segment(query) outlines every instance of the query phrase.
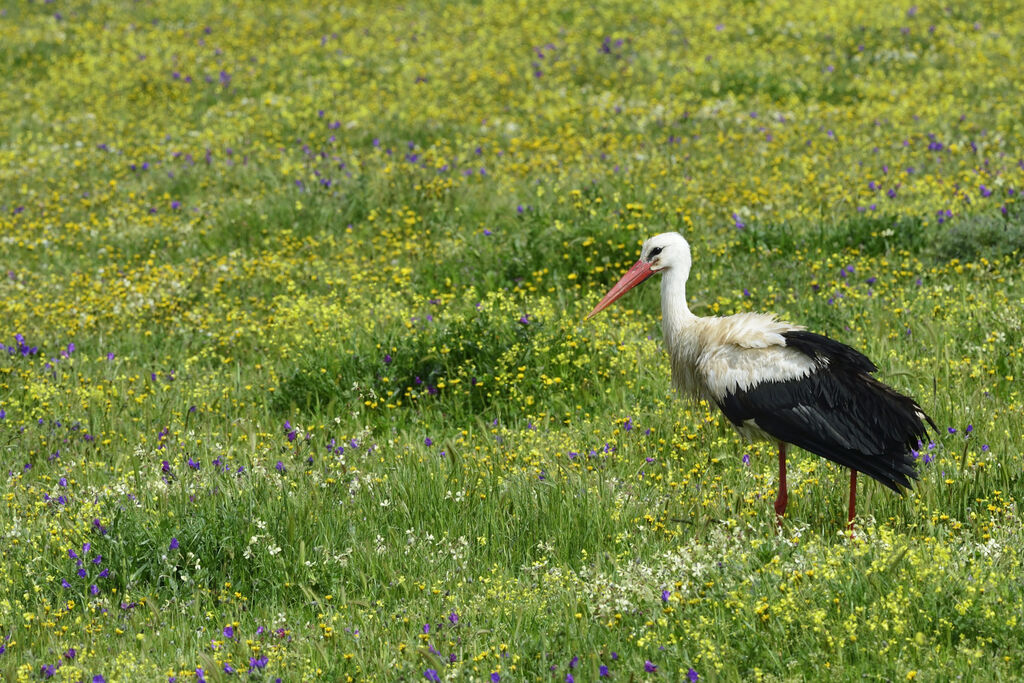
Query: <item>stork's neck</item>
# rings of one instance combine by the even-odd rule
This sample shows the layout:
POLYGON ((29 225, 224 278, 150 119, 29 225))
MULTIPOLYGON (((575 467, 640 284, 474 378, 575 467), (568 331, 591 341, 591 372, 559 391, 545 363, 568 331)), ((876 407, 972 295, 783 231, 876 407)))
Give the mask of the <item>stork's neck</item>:
POLYGON ((686 285, 688 274, 687 269, 672 268, 665 270, 661 283, 662 323, 666 341, 678 334, 681 330, 694 322, 696 318, 689 309, 686 300, 686 285))

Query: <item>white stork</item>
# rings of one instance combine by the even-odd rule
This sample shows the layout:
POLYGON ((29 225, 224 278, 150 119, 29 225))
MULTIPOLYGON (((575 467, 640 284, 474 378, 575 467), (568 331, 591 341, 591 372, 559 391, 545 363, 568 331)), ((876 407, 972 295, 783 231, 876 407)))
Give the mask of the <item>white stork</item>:
POLYGON ((911 452, 927 435, 924 421, 937 428, 916 402, 870 376, 878 369, 868 358, 851 347, 766 314, 748 312, 722 317, 697 317, 688 308, 685 289, 691 266, 690 244, 677 232, 654 235, 643 244, 640 258, 587 316, 588 320, 655 273, 662 273, 661 293, 664 342, 670 356, 673 384, 680 393, 716 404, 743 437, 779 441, 779 481, 775 509, 780 525, 787 506, 786 443, 795 445, 851 469, 848 521, 851 527, 855 516, 857 471, 863 472, 900 494, 918 477, 911 452))

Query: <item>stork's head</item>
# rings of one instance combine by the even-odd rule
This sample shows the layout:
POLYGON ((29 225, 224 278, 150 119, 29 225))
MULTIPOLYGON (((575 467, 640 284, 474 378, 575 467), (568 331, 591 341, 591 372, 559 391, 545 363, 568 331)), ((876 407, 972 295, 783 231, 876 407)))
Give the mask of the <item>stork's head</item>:
POLYGON ((688 242, 677 232, 668 232, 653 236, 644 242, 642 246, 640 259, 631 267, 588 315, 587 319, 591 318, 614 302, 631 289, 656 273, 671 271, 684 279, 688 277, 691 264, 691 256, 688 242))

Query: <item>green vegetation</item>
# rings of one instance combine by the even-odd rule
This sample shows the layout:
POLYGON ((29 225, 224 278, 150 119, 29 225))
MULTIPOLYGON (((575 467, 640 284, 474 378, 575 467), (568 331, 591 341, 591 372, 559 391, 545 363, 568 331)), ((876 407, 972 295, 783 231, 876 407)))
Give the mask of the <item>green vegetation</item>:
POLYGON ((1019 58, 1024 10, 1010 2, 865 7, 862 3, 481 3, 234 3, 24 2, 0 11, 0 456, 4 465, 0 570, 0 679, 34 681, 245 680, 610 680, 1016 679, 1024 664, 1024 344, 1021 332, 1024 163, 1019 58), (920 449, 920 483, 905 498, 862 480, 856 537, 844 533, 847 473, 803 452, 790 458, 790 506, 782 534, 776 533, 774 447, 741 442, 714 410, 675 397, 661 343, 657 286, 643 286, 590 323, 582 318, 635 258, 644 237, 679 229, 695 248, 688 303, 700 315, 766 310, 860 348, 880 366, 880 378, 921 401, 942 430, 920 449))

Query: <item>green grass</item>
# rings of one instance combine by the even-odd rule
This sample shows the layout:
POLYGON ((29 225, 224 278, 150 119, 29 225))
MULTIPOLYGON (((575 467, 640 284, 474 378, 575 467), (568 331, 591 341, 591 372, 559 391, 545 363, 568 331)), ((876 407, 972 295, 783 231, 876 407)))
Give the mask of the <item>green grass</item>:
POLYGON ((253 7, 30 2, 0 13, 0 114, 0 456, 5 464, 0 511, 0 679, 26 680, 231 680, 537 680, 642 680, 1015 679, 1024 662, 1024 472, 1022 235, 1019 94, 1011 80, 1024 18, 1017 5, 861 9, 859 5, 639 7, 634 3, 542 4, 517 13, 500 3, 253 7), (787 518, 777 533, 775 448, 741 441, 714 409, 675 397, 661 340, 657 285, 642 286, 590 323, 584 316, 633 261, 645 236, 680 229, 695 250, 688 303, 699 316, 764 310, 855 346, 876 361, 881 379, 918 399, 941 429, 921 450, 919 483, 903 498, 861 477, 856 535, 844 529, 848 473, 794 448, 787 518))

